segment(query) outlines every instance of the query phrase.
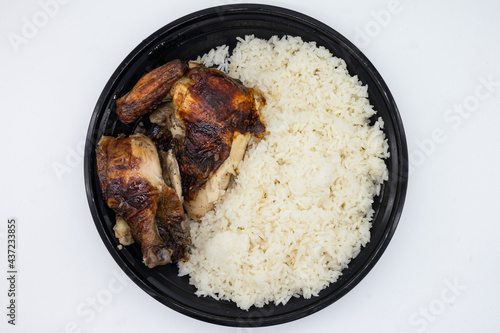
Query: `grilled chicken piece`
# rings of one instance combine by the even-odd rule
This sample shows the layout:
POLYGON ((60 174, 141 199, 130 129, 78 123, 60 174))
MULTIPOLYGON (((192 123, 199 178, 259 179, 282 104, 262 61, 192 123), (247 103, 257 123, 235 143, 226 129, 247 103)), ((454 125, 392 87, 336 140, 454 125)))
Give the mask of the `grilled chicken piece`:
POLYGON ((99 180, 103 196, 109 207, 115 211, 118 216, 115 232, 124 246, 130 242, 127 229, 123 224, 123 220, 127 223, 134 240, 140 244, 144 262, 149 268, 187 258, 187 247, 190 243, 189 233, 181 235, 186 239, 180 239, 178 229, 187 227, 182 222, 186 219, 180 200, 175 191, 166 185, 162 177, 162 172, 156 147, 149 138, 141 134, 135 134, 128 137, 115 138, 107 136, 102 136, 96 149, 97 165, 99 180), (173 234, 177 235, 176 239, 171 238, 173 234))
POLYGON ((229 183, 230 177, 236 173, 236 169, 243 156, 252 134, 261 138, 265 133, 265 128, 259 113, 256 98, 263 104, 264 100, 251 89, 244 87, 240 81, 232 78, 217 70, 199 66, 188 69, 185 75, 174 84, 170 92, 173 101, 156 110, 150 117, 150 121, 168 126, 172 134, 181 174, 182 190, 184 205, 190 218, 198 219, 213 208, 214 203, 219 200, 229 183))
POLYGON ((188 69, 188 65, 186 61, 174 60, 155 69, 141 77, 141 78, 129 93, 117 100, 116 105, 116 110, 118 117, 123 123, 128 124, 133 122, 143 115, 149 112, 161 102, 169 92, 172 86, 188 69))

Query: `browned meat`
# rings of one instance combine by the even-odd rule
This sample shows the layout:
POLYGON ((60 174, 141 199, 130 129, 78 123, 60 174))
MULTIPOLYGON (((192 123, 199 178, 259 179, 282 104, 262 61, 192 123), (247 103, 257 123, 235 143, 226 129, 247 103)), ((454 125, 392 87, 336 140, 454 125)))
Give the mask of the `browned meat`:
POLYGON ((183 79, 179 80, 172 88, 171 93, 176 110, 175 115, 178 122, 182 123, 185 131, 184 137, 173 135, 177 145, 177 157, 180 168, 183 194, 188 214, 193 218, 199 218, 213 207, 213 202, 219 199, 221 190, 225 190, 229 182, 229 174, 234 174, 237 165, 243 156, 250 136, 246 135, 242 136, 238 148, 243 150, 241 154, 232 152, 233 143, 240 134, 252 134, 261 138, 265 133, 265 127, 262 121, 258 110, 254 90, 244 87, 241 82, 217 70, 199 66, 189 70, 183 79), (212 191, 217 191, 216 195, 204 193, 202 197, 198 198, 199 193, 231 155, 240 157, 237 161, 232 161, 231 168, 224 170, 225 176, 218 176, 222 181, 211 187, 212 191))
POLYGON ((163 192, 161 203, 159 207, 157 215, 161 223, 159 223, 159 230, 166 241, 167 246, 172 252, 172 260, 175 262, 185 258, 188 248, 191 244, 190 231, 186 218, 182 204, 175 190, 169 186, 165 186, 163 192))
POLYGON ((197 66, 189 70, 185 76, 192 81, 178 81, 176 85, 172 87, 171 95, 173 96, 173 102, 178 108, 177 112, 178 116, 185 124, 198 122, 202 122, 208 124, 216 124, 232 132, 236 130, 241 133, 245 133, 249 132, 259 137, 263 136, 265 132, 265 128, 256 105, 255 97, 253 89, 245 87, 239 80, 234 79, 220 71, 202 66, 197 66))
POLYGON ((174 60, 164 65, 157 68, 141 77, 141 78, 129 93, 117 100, 116 105, 116 110, 118 117, 123 123, 128 124, 133 122, 156 106, 165 98, 172 86, 185 72, 188 68, 187 62, 179 60, 174 60))
MULTIPOLYGON (((148 267, 152 267, 187 258, 187 247, 190 243, 189 232, 182 235, 188 237, 183 240, 179 237, 173 241, 169 229, 173 228, 175 233, 185 218, 181 202, 175 191, 167 186, 162 177, 162 172, 156 147, 149 138, 141 134, 135 134, 128 137, 122 137, 116 138, 104 136, 100 139, 96 151, 97 165, 100 185, 104 198, 111 209, 128 224, 133 239, 140 244, 144 262, 148 267)), ((118 229, 120 235, 126 236, 127 232, 121 222, 118 229)))

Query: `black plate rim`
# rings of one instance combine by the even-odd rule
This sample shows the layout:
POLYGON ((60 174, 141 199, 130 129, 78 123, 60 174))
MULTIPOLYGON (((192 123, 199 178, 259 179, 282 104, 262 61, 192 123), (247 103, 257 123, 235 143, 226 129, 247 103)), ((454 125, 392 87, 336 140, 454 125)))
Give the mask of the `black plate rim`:
POLYGON ((395 101, 387 85, 377 70, 364 54, 348 40, 334 29, 315 19, 301 13, 281 7, 258 4, 235 4, 208 8, 194 12, 169 23, 152 34, 131 51, 114 72, 105 86, 96 104, 89 125, 86 141, 84 159, 84 172, 86 193, 88 202, 94 222, 100 236, 109 252, 120 267, 138 286, 158 301, 174 310, 196 319, 225 326, 251 327, 275 325, 302 318, 322 309, 340 299, 364 279, 382 256, 395 232, 401 216, 406 195, 408 178, 408 156, 406 138, 400 114, 395 101), (260 13, 266 15, 277 15, 309 25, 336 40, 348 56, 354 57, 363 67, 377 85, 390 112, 392 120, 395 125, 395 134, 398 141, 398 180, 394 207, 382 239, 370 255, 366 265, 335 293, 335 297, 330 297, 312 304, 292 313, 261 318, 254 321, 247 319, 243 320, 236 318, 213 315, 192 308, 188 308, 174 299, 158 294, 127 264, 113 244, 108 233, 104 229, 96 207, 95 196, 100 196, 92 191, 91 167, 94 139, 94 130, 98 121, 99 113, 113 88, 123 72, 143 50, 150 48, 157 38, 180 26, 204 17, 217 15, 222 18, 226 15, 230 15, 250 12, 260 13))

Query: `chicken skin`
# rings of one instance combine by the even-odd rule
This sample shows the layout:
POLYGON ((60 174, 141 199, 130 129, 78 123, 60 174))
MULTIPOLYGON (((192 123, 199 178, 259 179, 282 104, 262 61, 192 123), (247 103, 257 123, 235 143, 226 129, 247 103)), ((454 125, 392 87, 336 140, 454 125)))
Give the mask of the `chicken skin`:
POLYGON ((171 87, 184 73, 188 68, 187 63, 179 60, 175 60, 157 68, 141 77, 131 91, 116 101, 116 110, 118 117, 123 123, 128 124, 133 122, 141 116, 149 112, 153 108, 157 106, 169 92, 171 87))
POLYGON ((256 106, 253 90, 245 87, 238 81, 217 70, 199 66, 188 71, 185 76, 188 80, 179 80, 172 88, 171 93, 176 110, 176 118, 180 120, 185 128, 185 138, 178 140, 177 156, 181 172, 184 198, 188 202, 195 200, 198 192, 230 155, 232 144, 237 136, 248 133, 261 137, 265 134, 265 129, 256 106))
POLYGON ((117 215, 117 224, 114 229, 123 246, 131 243, 130 234, 134 240, 140 244, 144 263, 150 268, 187 258, 187 248, 191 242, 182 203, 174 190, 165 184, 156 147, 149 138, 141 134, 135 134, 128 137, 117 137, 102 136, 97 145, 96 152, 98 176, 103 196, 109 207, 114 210, 117 215))

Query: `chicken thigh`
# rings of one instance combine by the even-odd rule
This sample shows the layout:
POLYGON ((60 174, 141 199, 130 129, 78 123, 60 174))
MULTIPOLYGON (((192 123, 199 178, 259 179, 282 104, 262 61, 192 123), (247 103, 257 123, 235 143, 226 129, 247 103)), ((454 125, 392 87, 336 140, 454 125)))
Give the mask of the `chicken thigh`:
POLYGON ((251 89, 244 87, 240 81, 236 80, 217 70, 198 65, 187 71, 185 75, 173 85, 170 94, 173 100, 165 104, 151 115, 151 121, 164 124, 170 128, 173 137, 177 159, 180 168, 184 205, 190 218, 198 219, 213 208, 215 202, 219 200, 228 186, 231 176, 235 174, 238 164, 242 159, 251 136, 262 137, 266 130, 259 113, 257 100, 264 100, 251 89))
POLYGON ((166 185, 162 177, 162 171, 156 147, 149 138, 141 134, 135 134, 128 137, 116 137, 102 136, 97 145, 96 152, 98 175, 103 196, 109 207, 114 210, 117 215, 117 222, 115 232, 124 246, 131 243, 129 235, 140 244, 144 262, 149 268, 187 258, 187 247, 190 243, 190 237, 185 215, 181 202, 174 189, 166 185))

